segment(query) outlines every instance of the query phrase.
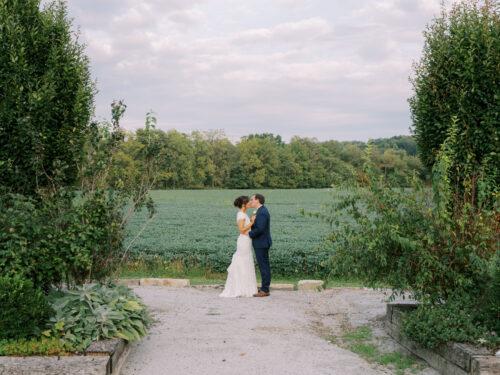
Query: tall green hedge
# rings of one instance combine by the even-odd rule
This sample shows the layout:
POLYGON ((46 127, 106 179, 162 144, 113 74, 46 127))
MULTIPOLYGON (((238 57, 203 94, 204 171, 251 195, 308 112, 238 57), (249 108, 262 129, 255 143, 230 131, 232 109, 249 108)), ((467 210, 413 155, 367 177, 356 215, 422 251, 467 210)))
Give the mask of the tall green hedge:
MULTIPOLYGON (((500 185, 500 174, 497 169, 500 164, 500 17, 498 5, 493 1, 465 0, 455 5, 450 12, 443 11, 441 16, 434 20, 424 33, 425 41, 422 58, 416 67, 413 79, 414 96, 409 100, 413 119, 413 127, 422 161, 430 168, 434 163, 440 147, 449 134, 452 124, 456 125, 457 136, 460 140, 454 149, 456 166, 468 165, 472 169, 481 168, 487 172, 496 185, 500 185)), ((461 181, 470 170, 463 168, 454 168, 458 175, 450 176, 461 181)))
POLYGON ((83 47, 73 33, 64 2, 57 1, 50 4, 40 11, 40 0, 0 0, 0 184, 12 192, 32 195, 37 188, 43 188, 57 181, 64 184, 71 184, 76 180, 78 171, 77 164, 82 156, 82 148, 93 110, 94 87, 89 74, 89 63, 83 52, 83 47))

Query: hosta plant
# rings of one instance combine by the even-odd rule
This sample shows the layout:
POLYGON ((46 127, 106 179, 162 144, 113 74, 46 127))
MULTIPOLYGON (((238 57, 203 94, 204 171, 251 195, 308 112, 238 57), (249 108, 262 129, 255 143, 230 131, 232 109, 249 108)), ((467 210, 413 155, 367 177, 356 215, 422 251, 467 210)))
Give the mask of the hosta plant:
POLYGON ((47 336, 53 336, 60 337, 78 350, 85 350, 90 343, 99 339, 122 338, 128 341, 135 341, 146 335, 147 329, 151 321, 146 307, 138 297, 134 294, 132 290, 124 286, 104 285, 97 284, 93 285, 86 285, 60 293, 52 295, 52 306, 56 313, 52 318, 53 328, 43 333, 47 336))

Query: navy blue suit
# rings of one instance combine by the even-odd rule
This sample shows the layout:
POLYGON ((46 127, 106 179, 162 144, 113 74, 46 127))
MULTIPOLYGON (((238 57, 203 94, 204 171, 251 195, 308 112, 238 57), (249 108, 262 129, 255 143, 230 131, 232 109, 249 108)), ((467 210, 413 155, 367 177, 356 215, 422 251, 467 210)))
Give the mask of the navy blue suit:
POLYGON ((272 245, 272 240, 270 230, 270 216, 269 212, 265 206, 261 206, 258 210, 254 223, 249 234, 252 240, 253 246, 261 274, 262 282, 261 290, 265 292, 269 292, 269 290, 271 279, 271 271, 269 261, 269 250, 272 245))

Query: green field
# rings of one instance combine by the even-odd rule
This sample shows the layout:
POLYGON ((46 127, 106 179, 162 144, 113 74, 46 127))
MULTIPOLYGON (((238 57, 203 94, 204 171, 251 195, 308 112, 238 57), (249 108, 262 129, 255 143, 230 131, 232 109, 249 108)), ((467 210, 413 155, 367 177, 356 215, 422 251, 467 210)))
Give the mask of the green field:
MULTIPOLYGON (((158 264, 172 264, 185 269, 201 268, 220 273, 225 272, 235 249, 238 232, 236 226, 236 210, 232 203, 237 196, 254 193, 254 191, 232 190, 171 190, 151 192, 158 211, 154 219, 150 221, 131 247, 129 259, 154 267, 158 264)), ((303 216, 299 210, 316 211, 325 203, 332 199, 331 189, 308 189, 306 190, 260 190, 266 197, 266 205, 269 209, 272 217, 271 226, 274 244, 270 253, 271 265, 275 275, 290 276, 307 275, 326 276, 328 269, 324 263, 328 258, 330 250, 321 249, 322 240, 329 230, 329 226, 317 219, 303 216)), ((146 219, 145 213, 137 213, 129 223, 129 232, 126 245, 138 234, 146 219)))

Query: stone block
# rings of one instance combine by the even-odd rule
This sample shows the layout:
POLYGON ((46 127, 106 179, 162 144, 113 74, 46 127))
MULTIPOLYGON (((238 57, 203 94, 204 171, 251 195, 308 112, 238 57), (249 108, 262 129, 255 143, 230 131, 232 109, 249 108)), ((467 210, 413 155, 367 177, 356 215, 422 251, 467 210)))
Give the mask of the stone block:
POLYGON ((401 312, 407 312, 417 308, 419 303, 415 301, 400 301, 398 302, 391 302, 386 304, 386 320, 392 323, 397 323, 393 319, 401 318, 401 312))
POLYGON ((323 284, 325 283, 321 280, 300 280, 298 283, 298 290, 301 291, 319 291, 323 289, 323 284))
POLYGON ((123 341, 124 340, 118 339, 108 339, 106 340, 102 340, 93 342, 88 346, 86 350, 85 349, 86 354, 91 354, 102 355, 106 354, 110 355, 114 353, 123 341))
POLYGON ((104 375, 109 373, 107 369, 109 360, 109 356, 106 355, 102 356, 61 356, 63 357, 52 356, 12 357, 0 357, 0 374, 19 375, 58 375, 62 374, 87 375, 104 375))
POLYGON ((273 284, 273 282, 270 286, 270 289, 273 290, 292 291, 295 289, 294 284, 288 283, 279 283, 273 284))
POLYGON ((472 362, 472 369, 471 374, 478 375, 496 375, 500 374, 500 358, 496 356, 491 355, 489 356, 477 356, 473 357, 472 362))
POLYGON ((444 358, 460 367, 466 371, 471 373, 472 358, 475 356, 488 356, 492 355, 491 351, 484 347, 477 347, 469 344, 461 343, 450 343, 437 349, 437 352, 443 356, 444 358))
POLYGON ((221 289, 225 288, 223 284, 202 284, 200 285, 193 285, 192 288, 198 289, 200 290, 221 289))
POLYGON ((417 306, 414 302, 405 303, 392 303, 387 305, 387 315, 385 325, 388 334, 408 350, 424 360, 431 366, 443 374, 452 375, 459 375, 478 374, 483 375, 500 374, 500 358, 494 356, 494 352, 484 347, 477 347, 469 344, 459 343, 450 343, 437 348, 433 350, 426 349, 405 337, 401 333, 401 317, 404 311, 409 311, 417 306))
POLYGON ((139 286, 140 284, 140 279, 131 279, 123 278, 125 279, 120 279, 116 280, 116 284, 118 285, 133 286, 139 286))
POLYGON ((143 286, 157 286, 178 287, 189 287, 190 285, 190 280, 188 279, 181 279, 161 278, 144 278, 140 279, 140 285, 143 286))
POLYGON ((61 374, 88 375, 104 375, 119 374, 121 367, 126 359, 131 347, 124 339, 111 339, 91 343, 83 355, 78 354, 66 356, 41 356, 19 357, 0 356, 0 375, 57 375, 61 374))

